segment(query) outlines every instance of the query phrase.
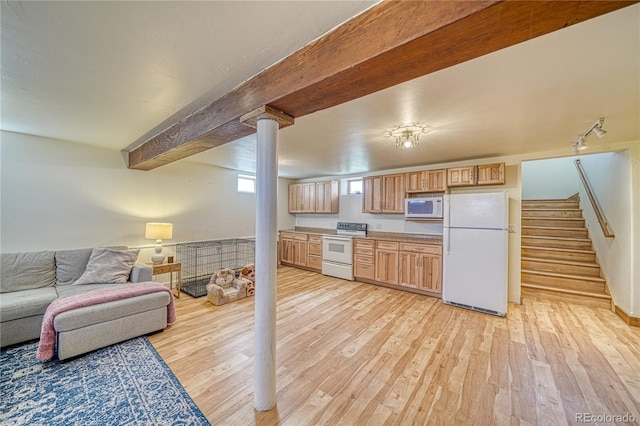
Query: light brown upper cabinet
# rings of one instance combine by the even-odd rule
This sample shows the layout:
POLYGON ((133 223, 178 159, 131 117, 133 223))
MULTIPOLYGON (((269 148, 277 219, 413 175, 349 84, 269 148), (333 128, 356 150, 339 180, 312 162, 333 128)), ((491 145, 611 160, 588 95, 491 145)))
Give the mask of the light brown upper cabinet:
POLYGON ((505 180, 505 175, 504 171, 505 167, 505 163, 496 163, 494 164, 487 164, 483 165, 452 168, 447 169, 447 183, 448 187, 478 185, 491 185, 504 184, 505 180))
POLYGON ((288 201, 289 209, 289 213, 338 213, 339 207, 339 187, 337 181, 327 181, 325 182, 315 182, 289 185, 289 196, 288 201))
POLYGON ((408 193, 435 192, 443 192, 447 189, 446 181, 447 183, 446 169, 440 169, 438 170, 429 170, 405 173, 405 192, 408 193))
POLYGON ((463 167, 451 168, 447 169, 447 184, 449 187, 454 186, 462 186, 475 185, 475 178, 476 166, 469 166, 467 167, 463 167))
POLYGON ((339 209, 339 189, 337 181, 327 181, 325 182, 316 182, 315 193, 316 200, 315 213, 338 213, 339 209))
POLYGON ((362 211, 365 213, 382 213, 383 207, 383 181, 382 176, 369 176, 363 178, 363 207, 362 211))
POLYGON ((302 213, 302 206, 303 202, 302 195, 303 193, 302 188, 302 184, 290 184, 288 188, 288 207, 289 213, 302 213))
POLYGON ((363 207, 362 211, 365 213, 404 213, 405 183, 405 178, 404 174, 391 174, 389 175, 363 177, 363 207))
POLYGON ((476 184, 478 185, 505 184, 505 163, 498 163, 494 164, 478 165, 477 168, 477 180, 476 184))
POLYGON ((404 174, 395 174, 391 175, 383 175, 383 188, 384 192, 383 209, 383 213, 404 213, 404 201, 405 197, 404 174))

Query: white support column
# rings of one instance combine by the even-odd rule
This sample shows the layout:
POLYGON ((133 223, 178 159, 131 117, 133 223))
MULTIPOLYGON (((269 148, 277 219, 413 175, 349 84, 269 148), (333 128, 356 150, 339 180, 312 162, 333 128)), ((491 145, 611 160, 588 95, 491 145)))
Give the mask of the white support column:
POLYGON ((293 124, 293 118, 268 106, 264 106, 241 117, 240 121, 257 129, 256 220, 255 273, 256 277, 255 300, 255 341, 254 374, 254 408, 259 411, 268 411, 276 405, 276 306, 277 284, 277 182, 278 168, 277 149, 279 128, 293 124))
POLYGON ((276 304, 277 258, 276 254, 277 228, 277 160, 278 122, 272 119, 259 119, 257 123, 257 159, 256 242, 256 253, 255 325, 254 405, 257 411, 268 411, 276 405, 276 304))

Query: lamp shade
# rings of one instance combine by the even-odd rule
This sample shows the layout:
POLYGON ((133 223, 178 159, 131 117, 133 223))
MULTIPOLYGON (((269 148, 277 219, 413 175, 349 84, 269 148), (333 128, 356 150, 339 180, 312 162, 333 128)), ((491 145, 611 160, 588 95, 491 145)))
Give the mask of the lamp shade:
POLYGON ((173 226, 171 223, 146 223, 145 234, 145 239, 158 239, 163 240, 172 238, 172 234, 173 226))

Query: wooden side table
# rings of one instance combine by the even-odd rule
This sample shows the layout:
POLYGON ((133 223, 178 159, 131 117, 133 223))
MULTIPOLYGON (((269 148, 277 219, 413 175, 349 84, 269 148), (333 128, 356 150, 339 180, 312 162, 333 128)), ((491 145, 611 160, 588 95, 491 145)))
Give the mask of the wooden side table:
POLYGON ((169 273, 170 275, 170 289, 173 290, 173 273, 176 272, 177 274, 177 288, 178 292, 176 297, 179 298, 180 296, 181 280, 181 262, 176 262, 172 263, 168 263, 156 264, 150 263, 149 265, 153 267, 152 276, 169 273))

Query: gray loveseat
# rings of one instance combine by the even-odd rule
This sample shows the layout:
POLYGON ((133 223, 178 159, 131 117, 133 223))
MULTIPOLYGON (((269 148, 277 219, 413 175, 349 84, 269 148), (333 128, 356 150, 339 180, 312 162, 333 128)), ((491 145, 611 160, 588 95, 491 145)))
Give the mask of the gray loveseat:
MULTIPOLYGON (((100 289, 134 285, 141 282, 152 281, 152 267, 136 261, 138 251, 126 251, 126 246, 107 249, 83 249, 18 253, 2 253, 0 276, 0 346, 6 346, 40 338, 43 317, 50 303, 54 300, 100 289), (99 254, 106 255, 127 256, 128 268, 121 266, 119 271, 108 273, 117 279, 100 277, 102 271, 96 269, 110 270, 109 265, 105 268, 97 261, 99 254)), ((55 319, 58 356, 61 360, 138 336, 164 329, 167 325, 167 308, 171 295, 165 292, 157 292, 80 308, 59 314, 55 319)))

